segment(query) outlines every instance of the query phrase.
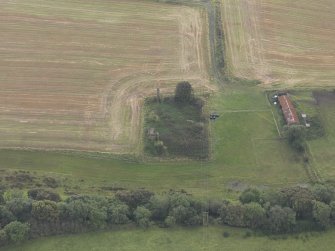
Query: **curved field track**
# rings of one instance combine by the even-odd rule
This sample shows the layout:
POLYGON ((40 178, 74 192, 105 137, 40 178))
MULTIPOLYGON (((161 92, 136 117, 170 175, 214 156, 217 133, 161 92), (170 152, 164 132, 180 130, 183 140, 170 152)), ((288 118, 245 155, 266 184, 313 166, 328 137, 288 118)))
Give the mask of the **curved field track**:
POLYGON ((213 88, 208 81, 208 41, 206 12, 195 8, 144 1, 132 0, 99 0, 95 1, 81 0, 10 0, 0 0, 0 148, 33 148, 96 151, 119 153, 140 151, 141 136, 141 104, 144 97, 155 93, 159 85, 163 94, 172 91, 179 80, 190 80, 196 88, 213 88))
POLYGON ((221 0, 226 41, 228 66, 228 71, 235 76, 250 79, 259 79, 265 84, 279 83, 284 86, 307 86, 316 87, 335 86, 335 0, 294 0, 221 0))

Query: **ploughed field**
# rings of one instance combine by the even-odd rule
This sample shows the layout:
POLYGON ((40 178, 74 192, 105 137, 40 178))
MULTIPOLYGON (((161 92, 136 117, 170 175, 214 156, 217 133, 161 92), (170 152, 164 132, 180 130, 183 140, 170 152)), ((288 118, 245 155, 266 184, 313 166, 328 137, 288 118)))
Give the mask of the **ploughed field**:
POLYGON ((258 79, 267 84, 279 84, 287 86, 315 86, 319 87, 334 86, 335 76, 335 45, 334 41, 335 35, 335 2, 331 0, 321 0, 317 1, 305 0, 221 0, 226 42, 226 52, 228 64, 228 71, 235 76, 250 79, 258 79))
POLYGON ((160 87, 162 93, 171 92, 180 79, 188 80, 197 88, 201 85, 209 87, 207 70, 209 61, 207 57, 207 19, 205 11, 195 8, 157 3, 149 1, 125 0, 100 0, 96 1, 76 0, 45 1, 35 0, 0 1, 0 148, 20 148, 24 147, 50 149, 95 151, 119 153, 139 151, 141 138, 141 107, 143 98, 156 93, 156 88, 160 87))

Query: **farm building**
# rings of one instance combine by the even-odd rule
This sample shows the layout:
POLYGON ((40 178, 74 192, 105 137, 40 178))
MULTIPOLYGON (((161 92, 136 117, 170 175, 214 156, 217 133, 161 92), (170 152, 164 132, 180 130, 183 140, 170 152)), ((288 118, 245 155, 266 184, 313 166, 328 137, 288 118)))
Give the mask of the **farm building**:
POLYGON ((279 103, 282 111, 284 115, 287 125, 298 124, 299 124, 299 119, 296 110, 287 94, 283 95, 280 95, 278 98, 279 103))

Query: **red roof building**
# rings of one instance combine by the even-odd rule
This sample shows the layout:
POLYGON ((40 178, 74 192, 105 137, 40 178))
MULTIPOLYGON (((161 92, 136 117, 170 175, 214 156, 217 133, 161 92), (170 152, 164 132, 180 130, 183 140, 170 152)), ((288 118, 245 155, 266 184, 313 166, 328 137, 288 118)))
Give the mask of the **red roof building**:
POLYGON ((279 102, 285 118, 287 125, 298 124, 299 124, 299 119, 296 110, 291 101, 287 95, 282 95, 278 97, 279 102))

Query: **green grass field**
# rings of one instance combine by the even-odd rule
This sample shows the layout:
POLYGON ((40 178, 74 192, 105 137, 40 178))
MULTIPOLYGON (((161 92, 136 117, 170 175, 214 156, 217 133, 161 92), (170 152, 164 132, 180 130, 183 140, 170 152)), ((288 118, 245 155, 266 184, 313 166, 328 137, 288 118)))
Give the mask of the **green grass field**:
POLYGON ((274 116, 267 100, 265 93, 257 87, 250 87, 237 84, 233 86, 227 86, 222 94, 212 99, 211 102, 212 109, 220 113, 221 117, 212 124, 212 136, 214 148, 214 157, 215 161, 223 166, 224 176, 249 181, 255 180, 259 184, 258 178, 262 177, 264 184, 291 184, 306 181, 305 173, 302 168, 302 164, 290 150, 287 146, 285 141, 280 138, 276 125, 277 121, 274 116))
POLYGON ((96 250, 103 251, 108 250, 123 251, 154 251, 158 250, 163 251, 195 251, 199 250, 218 251, 228 250, 239 251, 280 251, 284 250, 289 251, 312 251, 319 250, 328 251, 332 250, 335 243, 334 237, 335 231, 333 230, 323 233, 306 233, 299 235, 287 237, 286 239, 272 240, 264 236, 254 236, 246 238, 244 237, 246 230, 235 229, 228 227, 209 227, 207 228, 184 228, 166 229, 152 228, 148 230, 134 229, 96 233, 90 233, 78 235, 63 236, 59 236, 29 241, 20 246, 3 248, 3 251, 88 251, 92 251, 96 250), (230 233, 230 236, 226 238, 222 237, 224 232, 230 233))
POLYGON ((334 166, 335 160, 335 94, 334 93, 327 95, 330 97, 321 97, 318 105, 315 105, 316 112, 318 113, 321 118, 325 131, 325 136, 311 141, 309 143, 310 150, 317 169, 321 172, 321 176, 326 180, 335 180, 335 170, 334 166))

